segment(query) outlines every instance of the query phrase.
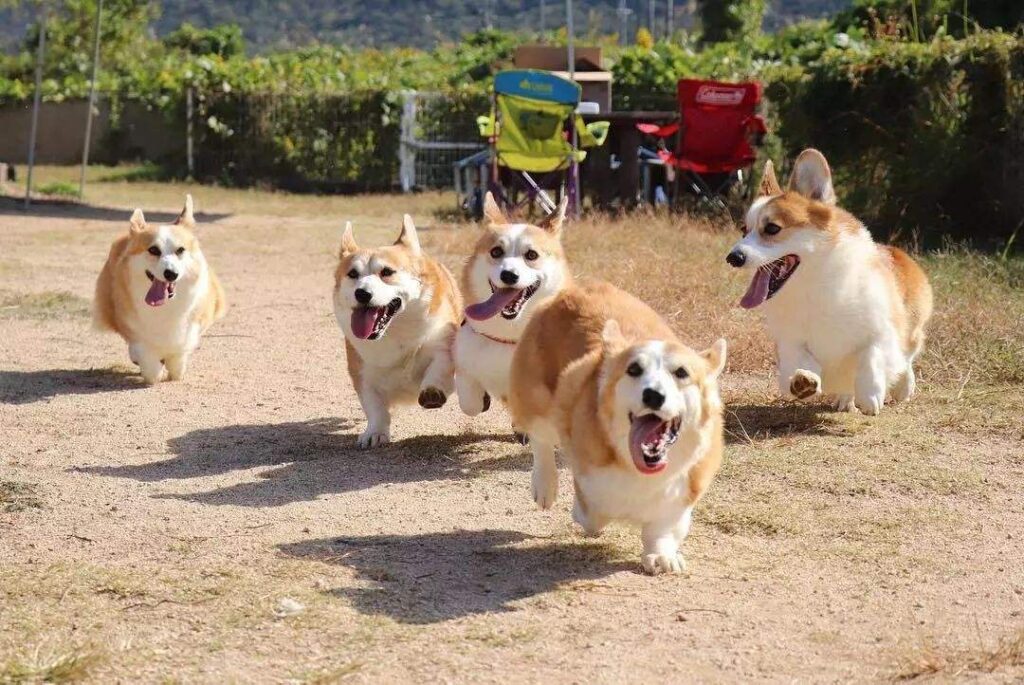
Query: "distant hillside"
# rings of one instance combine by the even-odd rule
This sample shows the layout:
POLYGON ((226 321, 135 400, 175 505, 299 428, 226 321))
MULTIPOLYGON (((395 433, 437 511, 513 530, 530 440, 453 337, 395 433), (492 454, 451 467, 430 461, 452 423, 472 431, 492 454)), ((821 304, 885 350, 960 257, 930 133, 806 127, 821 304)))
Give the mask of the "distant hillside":
MULTIPOLYGON (((541 18, 541 5, 545 4, 547 29, 565 26, 564 3, 560 0, 446 0, 407 1, 403 0, 315 0, 296 2, 285 0, 163 0, 161 16, 153 28, 158 36, 165 35, 187 21, 199 26, 210 26, 222 23, 237 23, 242 26, 250 51, 259 52, 318 41, 363 46, 403 45, 429 47, 441 40, 457 39, 463 33, 480 29, 489 23, 498 29, 539 30, 541 18)), ((766 17, 766 27, 771 29, 802 18, 827 16, 850 4, 850 0, 770 0, 770 8, 766 17)), ((620 25, 616 0, 576 0, 578 32, 582 36, 617 32, 620 25)), ((8 51, 22 40, 26 23, 32 19, 28 11, 0 11, 0 44, 8 51)), ((633 11, 628 21, 631 36, 641 22, 646 22, 648 0, 627 0, 627 6, 633 11)), ((693 0, 674 0, 676 27, 692 25, 693 0)), ((655 0, 657 27, 663 26, 667 0, 655 0)))

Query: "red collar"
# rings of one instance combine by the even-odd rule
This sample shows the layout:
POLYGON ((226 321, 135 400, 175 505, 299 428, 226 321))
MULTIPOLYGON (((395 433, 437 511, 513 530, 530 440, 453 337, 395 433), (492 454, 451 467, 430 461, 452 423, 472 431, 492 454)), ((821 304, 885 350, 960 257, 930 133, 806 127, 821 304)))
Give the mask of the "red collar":
POLYGON ((498 337, 490 335, 479 330, 469 324, 468 320, 464 320, 463 325, 467 326, 475 333, 480 336, 500 344, 511 345, 515 345, 518 341, 498 337))

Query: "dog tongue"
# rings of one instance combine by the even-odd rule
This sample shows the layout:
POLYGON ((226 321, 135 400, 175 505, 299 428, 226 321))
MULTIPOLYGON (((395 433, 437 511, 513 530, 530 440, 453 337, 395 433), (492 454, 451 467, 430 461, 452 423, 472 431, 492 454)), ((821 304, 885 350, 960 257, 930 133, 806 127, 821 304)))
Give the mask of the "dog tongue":
POLYGON ((650 470, 650 466, 645 463, 642 447, 643 444, 656 441, 660 435, 660 430, 664 422, 661 418, 654 414, 647 414, 632 421, 629 438, 629 442, 631 455, 637 467, 645 471, 650 470))
POLYGON ((166 302, 168 295, 168 283, 159 279, 154 279, 148 291, 145 296, 145 302, 151 306, 158 306, 162 305, 166 302))
POLYGON ((383 308, 379 307, 354 308, 351 319, 351 325, 354 335, 361 339, 367 339, 372 334, 375 325, 382 312, 383 308))
POLYGON ((766 300, 768 295, 770 277, 768 272, 763 269, 758 269, 755 274, 747 291, 741 299, 740 304, 745 309, 755 308, 766 300))
POLYGON ((496 290, 487 301, 468 306, 465 311, 466 315, 471 319, 480 321, 488 319, 495 315, 515 299, 522 291, 517 289, 508 288, 506 289, 496 290))

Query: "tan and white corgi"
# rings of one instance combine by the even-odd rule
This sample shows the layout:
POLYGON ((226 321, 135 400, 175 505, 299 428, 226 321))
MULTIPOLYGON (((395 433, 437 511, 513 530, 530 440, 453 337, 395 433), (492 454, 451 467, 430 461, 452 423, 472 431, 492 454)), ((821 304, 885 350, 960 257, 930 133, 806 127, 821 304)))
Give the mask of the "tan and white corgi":
POLYGON ((679 572, 685 565, 678 548, 689 531, 693 509, 720 467, 723 445, 722 409, 717 380, 725 365, 726 345, 722 339, 700 354, 681 343, 663 319, 640 300, 604 282, 590 282, 566 289, 536 314, 521 338, 513 360, 509 406, 515 423, 528 434, 533 453, 532 489, 535 502, 547 509, 556 500, 558 481, 554 449, 559 446, 572 471, 575 493, 573 519, 590 535, 597 535, 610 522, 622 521, 640 525, 643 545, 642 567, 650 573, 679 572))
POLYGON ((423 253, 412 218, 405 214, 403 229, 394 245, 377 248, 359 248, 354 239, 351 223, 347 224, 343 234, 333 293, 334 312, 345 339, 348 370, 367 419, 367 426, 356 442, 362 449, 389 443, 391 410, 395 404, 416 401, 424 408, 438 408, 444 405, 454 388, 451 348, 462 310, 461 298, 452 274, 442 264, 423 253))
POLYGON ((467 415, 474 416, 489 408, 492 397, 507 402, 510 368, 516 344, 533 314, 542 303, 557 293, 572 280, 560 240, 566 207, 564 199, 556 211, 536 225, 512 222, 501 210, 489 192, 484 200, 485 227, 463 269, 462 286, 464 296, 470 304, 465 311, 466 320, 457 334, 455 350, 456 384, 461 408, 467 415))
POLYGON ((836 205, 830 168, 823 154, 810 148, 799 155, 787 190, 781 189, 769 160, 759 196, 748 210, 743 236, 727 255, 728 264, 753 272, 751 284, 740 303, 743 308, 762 307, 769 332, 777 343, 779 390, 784 398, 808 399, 820 394, 833 395, 838 410, 878 415, 889 393, 898 402, 912 397, 916 386, 913 364, 924 345, 926 325, 932 313, 932 291, 925 273, 902 249, 875 243, 863 223, 836 205))
POLYGON ((130 219, 129 231, 114 241, 96 284, 93 311, 94 324, 98 329, 114 331, 127 341, 132 362, 139 365, 144 380, 151 384, 159 382, 164 376, 171 380, 180 380, 185 374, 191 354, 199 344, 201 335, 226 312, 226 301, 221 285, 202 253, 198 240, 192 230, 195 226, 192 196, 187 194, 184 209, 172 225, 148 225, 140 208, 135 210, 130 219))

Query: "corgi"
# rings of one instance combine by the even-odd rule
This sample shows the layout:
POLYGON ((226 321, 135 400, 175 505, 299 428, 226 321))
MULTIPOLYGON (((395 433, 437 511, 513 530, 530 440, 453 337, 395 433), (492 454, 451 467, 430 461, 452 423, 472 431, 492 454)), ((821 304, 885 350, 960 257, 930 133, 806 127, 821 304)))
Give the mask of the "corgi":
POLYGON ((185 375, 191 355, 198 346, 203 333, 227 312, 224 292, 213 270, 208 264, 193 231, 195 226, 192 195, 186 195, 185 206, 175 221, 168 225, 148 225, 140 208, 131 215, 128 232, 115 240, 96 283, 93 310, 94 325, 99 329, 117 332, 127 342, 131 361, 139 366, 144 381, 152 385, 163 379, 180 380, 185 375))
POLYGON ((924 348, 925 328, 933 309, 933 295, 927 276, 916 262, 901 249, 875 243, 866 227, 851 214, 836 206, 831 170, 825 157, 818 150, 806 149, 797 158, 787 191, 781 188, 770 161, 766 165, 759 195, 747 212, 743 236, 726 256, 729 265, 752 272, 752 282, 739 304, 746 309, 762 307, 768 331, 777 344, 779 392, 784 398, 806 400, 822 394, 833 396, 836 409, 878 415, 889 393, 897 401, 907 400, 916 392, 914 362, 924 348))
POLYGON ((492 397, 507 402, 510 368, 515 347, 534 312, 545 302, 572 281, 560 239, 567 203, 564 198, 557 210, 536 225, 514 222, 500 210, 491 193, 487 193, 484 204, 485 227, 463 269, 462 287, 465 298, 471 303, 465 310, 465 320, 456 337, 455 351, 456 383, 460 407, 466 415, 474 416, 489 409, 492 397))
POLYGON ((610 522, 621 521, 641 525, 643 569, 652 574, 681 572, 686 567, 679 546, 689 531, 693 509, 720 467, 723 448, 723 421, 718 379, 726 363, 726 342, 721 339, 700 354, 680 342, 664 320, 640 300, 604 282, 591 282, 564 290, 534 316, 521 337, 512 362, 509 405, 515 424, 527 433, 533 454, 532 487, 534 499, 541 508, 550 508, 556 499, 558 483, 554 449, 559 446, 572 471, 575 499, 572 516, 588 535, 598 535, 610 522))
POLYGON ((423 253, 412 217, 405 214, 401 233, 394 245, 378 248, 360 248, 355 242, 351 222, 347 223, 343 233, 333 292, 334 314, 344 335, 348 370, 367 420, 367 427, 357 440, 358 447, 366 449, 387 444, 390 440, 391 409, 395 404, 416 401, 429 410, 443 406, 454 389, 452 347, 462 308, 461 297, 453 276, 445 266, 423 253))

